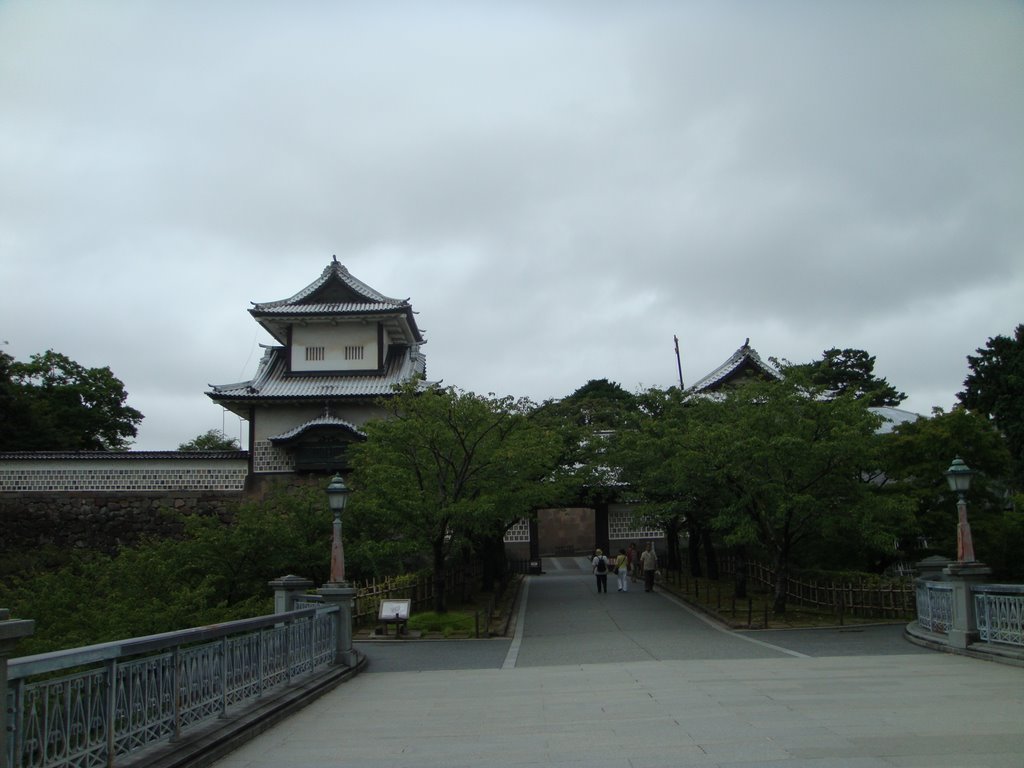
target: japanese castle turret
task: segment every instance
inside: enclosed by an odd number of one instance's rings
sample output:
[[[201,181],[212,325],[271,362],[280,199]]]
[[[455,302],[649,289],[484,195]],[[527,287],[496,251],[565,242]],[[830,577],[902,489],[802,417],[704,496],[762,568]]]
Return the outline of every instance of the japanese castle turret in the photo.
[[[252,474],[287,473],[307,471],[334,472],[345,469],[347,445],[365,438],[359,427],[383,414],[377,400],[393,394],[395,386],[425,377],[424,335],[417,325],[409,300],[389,298],[357,279],[335,258],[323,271],[319,278],[291,297],[277,301],[253,304],[249,314],[280,344],[266,347],[253,380],[231,384],[211,385],[208,397],[249,422],[249,452]]]

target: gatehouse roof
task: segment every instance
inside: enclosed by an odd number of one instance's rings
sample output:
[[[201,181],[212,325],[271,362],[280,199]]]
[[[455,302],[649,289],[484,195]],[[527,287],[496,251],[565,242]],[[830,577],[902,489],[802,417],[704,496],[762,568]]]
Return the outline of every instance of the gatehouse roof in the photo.
[[[272,401],[283,402],[322,401],[326,399],[349,399],[372,398],[393,394],[395,386],[425,376],[426,366],[425,356],[418,347],[392,346],[386,357],[383,371],[340,375],[328,372],[297,375],[289,373],[287,348],[277,346],[266,347],[253,380],[233,384],[213,385],[207,395],[244,418],[248,418],[247,406],[254,403]]]
[[[335,257],[323,271],[320,277],[292,296],[280,300],[253,304],[249,312],[279,343],[287,344],[289,326],[298,321],[325,321],[346,317],[354,318],[373,317],[382,321],[395,340],[411,344],[426,342],[417,325],[409,299],[399,299],[386,296],[354,277]]]
[[[325,413],[320,416],[310,420],[281,434],[269,437],[270,442],[278,444],[291,442],[307,432],[314,431],[325,428],[333,430],[341,429],[348,432],[354,437],[362,439],[366,437],[365,433],[346,420]]]

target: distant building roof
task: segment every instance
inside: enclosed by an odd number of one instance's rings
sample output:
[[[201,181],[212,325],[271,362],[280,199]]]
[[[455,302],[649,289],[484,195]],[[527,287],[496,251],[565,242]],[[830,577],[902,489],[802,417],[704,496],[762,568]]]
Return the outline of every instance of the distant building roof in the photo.
[[[757,352],[749,344],[749,339],[723,363],[686,390],[692,393],[704,393],[713,391],[732,381],[748,375],[753,375],[770,380],[778,380],[782,378],[782,374],[773,366],[763,361]]]
[[[878,430],[878,434],[886,434],[890,433],[897,427],[906,423],[911,423],[923,417],[922,415],[902,409],[888,406],[882,406],[880,407],[869,407],[870,411],[882,417],[884,421],[882,425]]]

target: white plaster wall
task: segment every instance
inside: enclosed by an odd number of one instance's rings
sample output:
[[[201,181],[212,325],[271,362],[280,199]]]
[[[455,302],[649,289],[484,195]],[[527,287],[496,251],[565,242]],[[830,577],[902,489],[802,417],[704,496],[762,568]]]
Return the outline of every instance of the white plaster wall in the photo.
[[[0,461],[0,492],[153,491],[183,490],[194,491],[242,491],[248,470],[247,459],[197,459],[165,460],[155,459],[110,460],[98,459],[78,460],[72,459]]]
[[[337,325],[319,324],[293,327],[291,371],[298,371],[372,370],[378,368],[378,323],[342,322]],[[346,346],[364,346],[365,354],[363,360],[344,360],[344,351]],[[306,347],[321,347],[325,348],[324,361],[306,361]]]

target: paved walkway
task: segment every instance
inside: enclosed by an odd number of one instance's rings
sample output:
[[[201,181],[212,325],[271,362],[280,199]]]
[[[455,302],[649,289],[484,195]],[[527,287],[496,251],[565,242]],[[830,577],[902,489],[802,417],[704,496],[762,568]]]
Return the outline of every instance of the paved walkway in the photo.
[[[528,579],[514,639],[446,642],[396,641],[358,644],[371,661],[368,672],[345,684],[216,764],[217,768],[273,768],[521,766],[724,768],[873,768],[897,766],[1024,768],[1024,669],[923,650],[902,640],[902,627],[741,633],[722,630],[664,593],[644,593],[641,585],[622,593],[596,594],[593,578],[580,562],[567,559],[548,565],[550,573]]]

